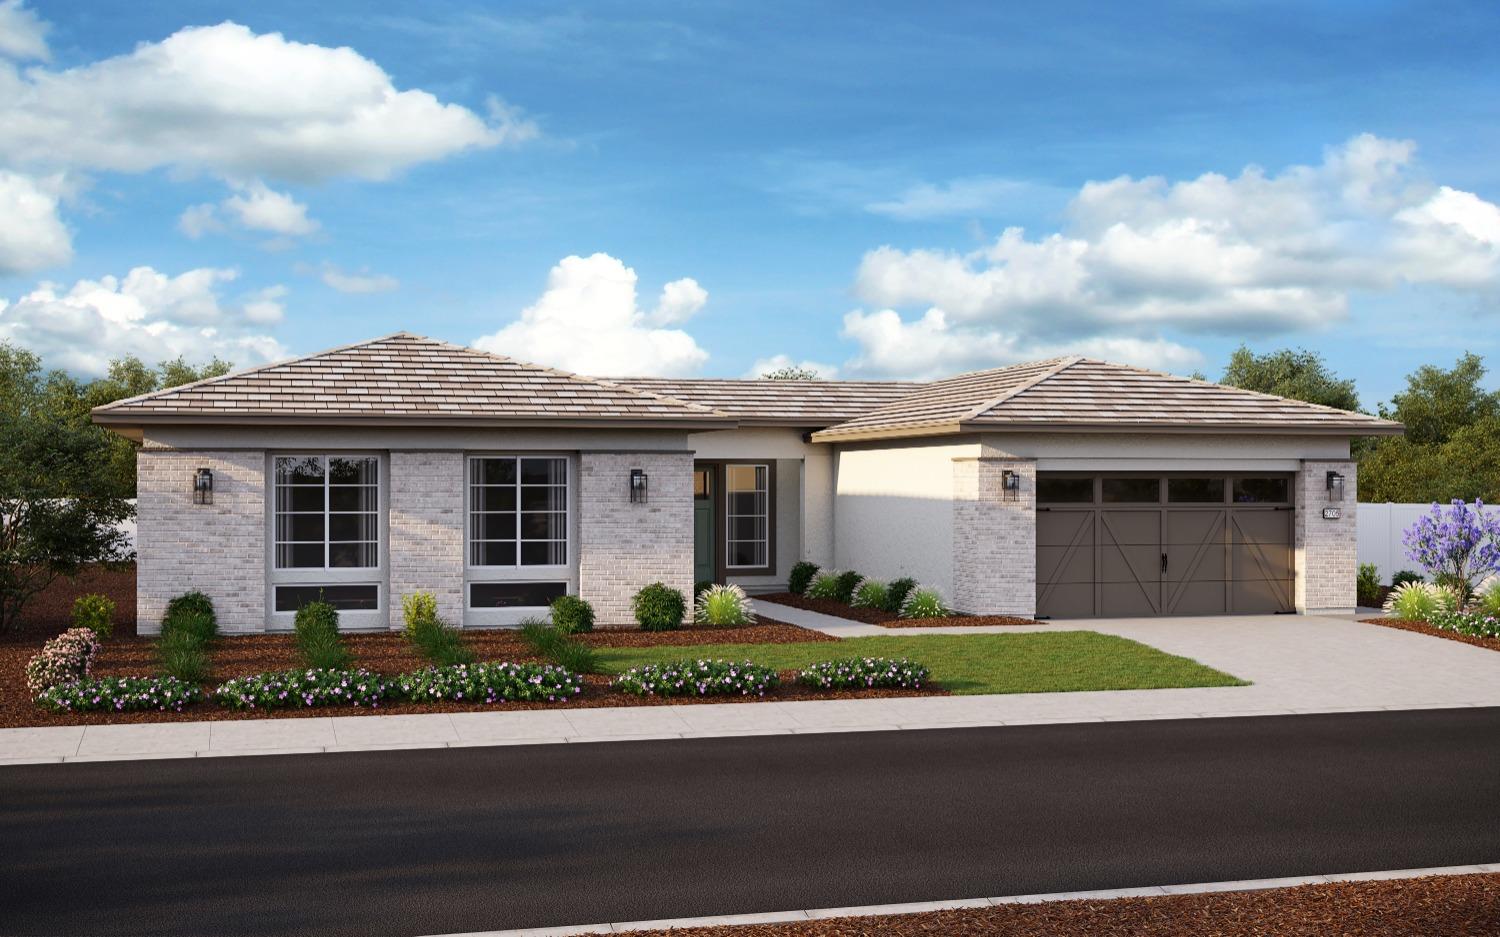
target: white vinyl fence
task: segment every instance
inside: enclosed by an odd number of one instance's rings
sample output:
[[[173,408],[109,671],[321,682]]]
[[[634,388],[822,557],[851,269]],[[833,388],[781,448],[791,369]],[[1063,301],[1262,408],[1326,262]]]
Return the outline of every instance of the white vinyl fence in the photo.
[[[1414,524],[1419,517],[1429,512],[1431,507],[1430,503],[1359,503],[1357,509],[1357,554],[1359,563],[1372,563],[1377,566],[1381,582],[1388,583],[1395,572],[1402,570],[1412,570],[1420,573],[1424,572],[1418,563],[1408,558],[1402,541],[1404,532]]]

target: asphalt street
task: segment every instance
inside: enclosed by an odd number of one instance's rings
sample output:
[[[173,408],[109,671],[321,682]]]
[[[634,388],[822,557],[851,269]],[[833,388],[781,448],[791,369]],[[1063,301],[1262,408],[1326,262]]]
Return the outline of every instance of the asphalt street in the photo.
[[[0,934],[305,934],[404,935],[1372,870],[1500,862],[1500,709],[1447,710],[226,758],[0,767]]]

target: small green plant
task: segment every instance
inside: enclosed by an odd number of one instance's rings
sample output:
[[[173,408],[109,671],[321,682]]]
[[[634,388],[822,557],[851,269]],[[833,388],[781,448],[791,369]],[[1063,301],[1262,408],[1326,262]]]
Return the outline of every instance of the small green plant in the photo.
[[[1416,582],[1424,582],[1425,578],[1421,573],[1410,570],[1401,570],[1392,576],[1391,585],[1393,589],[1405,583]]]
[[[889,600],[889,586],[880,580],[866,579],[856,587],[850,603],[854,607],[884,610]]]
[[[779,683],[776,669],[752,663],[710,659],[698,659],[642,665],[627,670],[612,681],[611,687],[640,696],[763,695]]]
[[[1381,584],[1377,566],[1369,563],[1359,564],[1356,581],[1357,603],[1362,606],[1375,607],[1380,600],[1380,592]]]
[[[1483,616],[1491,618],[1500,618],[1500,579],[1495,579],[1481,589],[1477,596],[1476,605],[1476,612]]]
[[[212,600],[200,591],[194,590],[175,597],[168,602],[162,620],[162,631],[179,626],[186,627],[198,634],[205,641],[213,640],[217,633],[217,622]]]
[[[788,577],[788,591],[797,595],[804,595],[812,581],[819,571],[819,565],[803,560],[793,565]]]
[[[181,711],[185,705],[203,699],[203,692],[196,681],[184,681],[172,676],[87,678],[82,680],[52,687],[42,693],[37,701],[40,705],[57,712],[105,711],[114,712],[149,710],[166,711]]]
[[[631,600],[635,618],[642,629],[648,631],[666,631],[679,629],[686,614],[686,601],[679,590],[673,589],[660,582],[654,582],[640,589]]]
[[[402,603],[404,624],[407,634],[411,636],[420,623],[439,619],[436,596],[430,592],[416,592],[402,596]]]
[[[930,677],[929,669],[908,658],[892,659],[877,657],[827,661],[813,664],[799,672],[798,678],[800,683],[821,689],[903,688],[920,688]]]
[[[884,610],[894,614],[898,614],[907,597],[917,586],[917,581],[907,576],[893,580],[888,587],[887,603]]]
[[[537,655],[545,658],[574,673],[597,673],[600,668],[597,654],[594,649],[562,632],[546,622],[535,619],[528,619],[523,622],[520,630],[523,639]]]
[[[72,626],[87,628],[95,633],[101,639],[111,637],[113,625],[113,616],[116,610],[116,604],[106,596],[97,594],[86,594],[75,599],[72,608]]]
[[[1411,621],[1426,621],[1441,611],[1452,611],[1455,605],[1453,593],[1448,590],[1426,582],[1407,582],[1394,589],[1387,598],[1384,609],[1388,617]]]
[[[824,571],[816,574],[804,594],[809,598],[825,600],[836,600],[838,595],[840,574],[835,571]]]
[[[902,619],[921,619],[945,617],[951,613],[944,604],[939,593],[934,589],[919,586],[907,596],[899,614]]]
[[[587,633],[593,630],[595,615],[593,607],[585,600],[575,595],[565,595],[554,599],[550,606],[552,624],[565,633]]]
[[[715,585],[698,597],[694,618],[698,623],[718,627],[728,627],[754,624],[755,618],[748,596],[739,585]]]
[[[210,665],[205,643],[197,634],[187,629],[179,628],[163,631],[157,643],[157,653],[162,669],[173,678],[187,683],[198,684],[207,679]]]
[[[338,630],[338,611],[328,602],[316,601],[303,605],[296,613],[294,621],[295,640],[307,667],[316,669],[345,670],[351,665],[353,656],[344,645]]]
[[[838,601],[848,604],[852,599],[855,590],[865,577],[854,571],[847,571],[839,574],[837,578],[837,591],[834,598]]]
[[[264,673],[227,680],[214,691],[214,698],[223,707],[238,710],[300,708],[333,705],[344,705],[378,707],[380,703],[398,692],[395,683],[387,678],[367,670],[309,669]]]
[[[418,618],[408,630],[408,638],[430,661],[439,666],[470,664],[476,660],[475,654],[464,640],[461,632],[435,617],[429,618]]]

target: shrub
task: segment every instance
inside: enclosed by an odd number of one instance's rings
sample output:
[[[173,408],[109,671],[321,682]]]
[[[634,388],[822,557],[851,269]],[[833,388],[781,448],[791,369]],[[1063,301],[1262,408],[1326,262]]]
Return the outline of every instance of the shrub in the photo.
[[[850,604],[855,607],[883,610],[889,601],[889,587],[882,581],[871,579],[866,579],[858,585],[853,594]]]
[[[321,601],[306,603],[297,610],[294,622],[296,643],[307,667],[314,669],[345,670],[352,664],[353,656],[344,645],[338,630],[338,612],[331,604]]]
[[[560,630],[568,634],[592,632],[596,615],[591,604],[577,596],[565,595],[557,598],[550,605],[552,623]]]
[[[1418,562],[1441,584],[1445,579],[1465,602],[1472,591],[1472,584],[1500,570],[1500,515],[1485,511],[1483,501],[1476,499],[1472,506],[1455,499],[1446,511],[1434,502],[1430,511],[1405,531],[1403,539],[1409,557]]]
[[[1384,609],[1387,616],[1402,620],[1427,621],[1439,611],[1452,610],[1455,604],[1453,593],[1426,582],[1407,582],[1394,589],[1387,598]]]
[[[821,689],[870,688],[919,688],[929,679],[929,671],[925,667],[907,658],[892,659],[875,657],[871,658],[854,658],[816,663],[801,671],[797,677],[801,683]]]
[[[72,628],[45,643],[40,652],[29,660],[25,667],[27,691],[35,698],[51,687],[88,678],[101,645],[98,635],[89,628]]]
[[[694,600],[705,591],[713,586],[715,583],[709,579],[704,581],[696,581],[694,584]]]
[[[699,623],[721,627],[754,624],[755,618],[748,596],[739,585],[715,585],[698,597],[694,619]]]
[[[209,672],[209,659],[204,641],[194,632],[183,629],[173,629],[162,632],[156,647],[158,658],[163,670],[172,677],[183,682],[197,684],[207,679]]]
[[[1462,577],[1452,573],[1440,572],[1435,575],[1433,583],[1438,589],[1451,595],[1459,608],[1467,604],[1474,595],[1474,590],[1470,583]]]
[[[205,645],[216,637],[217,632],[216,619],[211,613],[206,614],[200,611],[191,610],[164,617],[160,633],[164,636],[170,634],[187,634],[199,643]]]
[[[437,620],[438,614],[436,596],[430,592],[417,592],[402,596],[402,606],[405,629],[408,635],[412,635],[419,623],[429,621]]]
[[[888,600],[884,610],[893,613],[899,613],[907,597],[917,585],[914,579],[907,577],[903,577],[893,580],[888,587]]]
[[[516,663],[483,663],[470,665],[462,664],[435,667],[400,675],[394,682],[401,697],[414,701],[446,700],[491,703],[502,701],[562,701],[581,692],[583,680],[564,668],[546,664]]]
[[[838,597],[840,573],[833,571],[824,571],[815,575],[804,594],[808,597],[818,599],[833,600]]]
[[[774,669],[747,662],[737,663],[725,660],[700,659],[650,664],[631,668],[614,679],[611,686],[625,692],[641,696],[765,695],[766,691],[777,686],[778,676]]]
[[[1500,618],[1500,578],[1481,589],[1477,597],[1476,611],[1482,615],[1496,618]]]
[[[1412,582],[1424,582],[1425,578],[1422,574],[1411,570],[1402,570],[1393,575],[1391,581],[1392,588],[1396,588],[1405,583]]]
[[[596,673],[600,668],[595,650],[563,633],[548,623],[534,619],[528,619],[522,623],[521,632],[523,640],[539,655],[574,673]]]
[[[945,617],[951,613],[943,603],[940,594],[933,588],[919,587],[912,590],[904,601],[899,614],[902,619],[920,619]]]
[[[166,710],[181,711],[185,705],[202,700],[202,689],[194,682],[181,680],[171,676],[152,677],[91,678],[55,686],[44,691],[38,698],[38,703],[56,712]]]
[[[797,595],[805,594],[814,577],[818,574],[819,568],[817,564],[803,560],[793,565],[788,578],[788,591]]]
[[[840,602],[849,603],[853,596],[854,592],[864,577],[859,573],[852,571],[839,573],[837,580],[837,590],[834,598]]]
[[[679,590],[673,589],[660,582],[654,582],[640,589],[633,597],[632,606],[635,618],[642,629],[648,631],[660,631],[675,630],[680,627],[686,612],[686,601]]]
[[[384,676],[365,670],[309,669],[266,673],[228,680],[214,691],[214,697],[221,706],[235,710],[296,708],[341,705],[377,707],[392,695],[394,685]]]
[[[1359,564],[1356,581],[1357,603],[1362,606],[1373,607],[1380,601],[1380,591],[1381,585],[1378,570],[1375,564]]]
[[[1500,639],[1500,615],[1479,611],[1465,613],[1459,612],[1439,610],[1426,621],[1432,627],[1469,636],[1496,639]]]
[[[217,624],[215,612],[211,599],[200,591],[194,590],[175,597],[168,602],[161,624],[163,632],[176,628],[185,628],[199,635],[202,640],[207,641],[211,640],[217,635]]]
[[[441,666],[472,664],[477,657],[464,640],[461,632],[434,616],[433,618],[417,619],[408,631],[408,639],[434,664]]]
[[[97,594],[86,594],[75,599],[72,608],[72,622],[74,627],[88,628],[102,639],[110,637],[112,633],[113,621],[116,606],[114,602],[106,596]]]

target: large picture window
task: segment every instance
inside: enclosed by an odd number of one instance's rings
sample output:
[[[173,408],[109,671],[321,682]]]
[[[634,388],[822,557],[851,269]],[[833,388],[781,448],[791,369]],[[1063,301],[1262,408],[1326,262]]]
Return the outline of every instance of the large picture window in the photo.
[[[378,459],[373,456],[339,456],[303,455],[275,457],[274,530],[274,556],[276,569],[369,568],[379,566],[379,496]]]
[[[761,568],[769,566],[769,467],[765,465],[730,464],[725,466],[726,516],[726,568]]]
[[[568,563],[567,535],[568,469],[566,457],[471,457],[469,464],[469,564],[475,567],[561,566]]]

